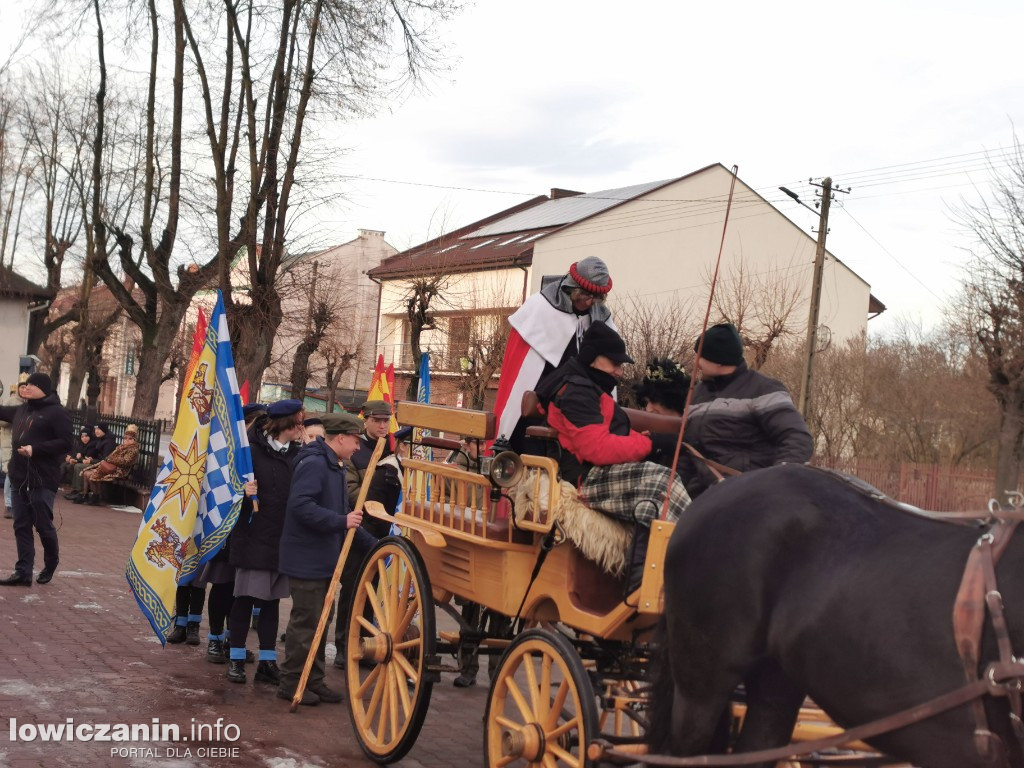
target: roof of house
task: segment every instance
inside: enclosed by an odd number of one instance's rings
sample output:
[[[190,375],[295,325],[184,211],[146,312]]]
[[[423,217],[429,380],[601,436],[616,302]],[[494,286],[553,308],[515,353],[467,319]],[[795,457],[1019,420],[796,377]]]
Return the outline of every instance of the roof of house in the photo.
[[[497,248],[476,248],[477,242],[466,243],[461,240],[467,236],[475,237],[475,231],[505,217],[512,216],[550,201],[547,196],[541,195],[387,258],[366,273],[373,279],[395,279],[420,274],[430,274],[442,271],[470,271],[501,265],[514,266],[530,264],[532,257],[532,242],[525,245],[526,237],[520,238],[507,249],[500,246],[510,238],[501,238]],[[540,235],[545,234],[555,227],[549,227],[541,230]]]
[[[34,299],[45,299],[53,297],[53,292],[28,280],[10,269],[0,266],[0,295],[23,297]]]
[[[577,222],[678,180],[668,179],[625,187],[547,200],[541,204],[516,214],[505,217],[473,232],[467,237],[486,237],[529,230],[534,231],[544,228],[554,228]]]

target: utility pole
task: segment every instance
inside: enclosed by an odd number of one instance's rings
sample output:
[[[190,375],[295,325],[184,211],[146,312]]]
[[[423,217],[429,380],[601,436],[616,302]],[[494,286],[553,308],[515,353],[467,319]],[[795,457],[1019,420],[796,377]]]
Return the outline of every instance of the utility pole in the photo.
[[[816,352],[825,251],[829,212],[833,189],[831,177],[826,177],[821,184],[821,200],[819,212],[819,225],[810,302],[804,369],[799,398],[799,409],[805,420],[809,422],[811,407],[814,359]],[[835,191],[844,192],[850,191],[837,188]]]

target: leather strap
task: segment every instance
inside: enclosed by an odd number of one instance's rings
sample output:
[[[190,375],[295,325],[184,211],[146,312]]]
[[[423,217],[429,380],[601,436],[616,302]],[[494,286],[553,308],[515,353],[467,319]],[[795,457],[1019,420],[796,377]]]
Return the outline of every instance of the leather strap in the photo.
[[[740,476],[742,472],[723,464],[703,456],[694,446],[684,441],[682,444],[691,455],[706,465],[715,477],[718,482],[722,482],[726,476]]]

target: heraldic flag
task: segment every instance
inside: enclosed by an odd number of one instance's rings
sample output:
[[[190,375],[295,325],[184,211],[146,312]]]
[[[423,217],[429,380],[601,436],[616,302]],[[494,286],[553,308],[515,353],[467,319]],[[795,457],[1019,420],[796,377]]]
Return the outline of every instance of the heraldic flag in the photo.
[[[245,482],[254,477],[222,297],[218,291],[216,304],[203,339],[197,337],[187,373],[167,462],[160,468],[126,571],[126,577],[142,611],[163,643],[173,624],[176,586],[189,583],[224,544],[239,515]]]

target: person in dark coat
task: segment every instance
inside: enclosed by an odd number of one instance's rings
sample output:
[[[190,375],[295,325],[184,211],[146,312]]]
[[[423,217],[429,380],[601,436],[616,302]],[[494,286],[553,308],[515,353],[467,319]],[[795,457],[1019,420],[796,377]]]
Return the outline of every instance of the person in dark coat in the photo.
[[[368,465],[379,438],[388,436],[393,415],[392,404],[382,400],[372,400],[364,403],[360,412],[363,419],[363,430],[360,435],[359,448],[346,463],[348,497],[350,505],[354,505]]]
[[[630,568],[629,585],[639,581],[651,523],[661,512],[663,499],[668,492],[668,520],[675,520],[684,511],[690,500],[680,479],[667,468],[647,460],[653,449],[651,438],[631,428],[628,416],[612,397],[624,364],[633,362],[617,332],[604,323],[595,323],[586,331],[578,354],[539,383],[537,394],[546,411],[548,424],[557,431],[562,453],[559,465],[562,478],[578,487],[580,500],[590,508],[634,526],[633,562]]]
[[[288,579],[278,570],[280,545],[295,458],[299,451],[303,428],[303,409],[300,400],[283,400],[269,405],[266,418],[253,426],[248,433],[255,479],[246,484],[244,500],[229,542],[229,562],[235,568],[234,597],[229,619],[231,644],[227,678],[236,683],[245,683],[246,640],[254,607],[259,607],[257,626],[260,650],[254,680],[278,685],[280,681],[276,650],[280,599],[289,595]]]
[[[374,544],[374,537],[361,527],[362,509],[350,511],[344,462],[357,451],[363,426],[357,417],[347,413],[325,413],[322,417],[327,438],[305,444],[296,457],[281,538],[278,569],[288,577],[293,606],[286,631],[285,657],[280,667],[280,684],[277,695],[289,700],[294,696],[319,620],[340,553],[344,534],[348,528],[357,528],[349,557],[361,560]],[[313,705],[323,701],[334,703],[342,700],[341,694],[325,685],[326,631],[321,637],[307,687],[301,700],[302,704]]]
[[[704,335],[703,347],[695,364],[701,375],[701,380],[694,392],[684,438],[704,456],[742,472],[785,463],[806,463],[813,454],[813,439],[805,422],[782,383],[747,367],[743,354],[743,344],[734,325],[723,323],[708,328]],[[692,470],[683,472],[690,495],[696,497],[717,480],[701,462],[687,459]],[[701,340],[699,336],[693,350],[699,350]]]
[[[0,406],[0,420],[11,422],[13,451],[8,467],[12,489],[15,537],[17,546],[18,558],[13,575],[0,581],[2,585],[31,586],[35,554],[33,528],[37,531],[43,548],[44,566],[37,578],[37,583],[44,584],[51,580],[59,562],[59,547],[57,533],[53,523],[53,505],[60,479],[61,462],[73,445],[73,432],[71,419],[53,389],[50,376],[34,372],[20,389],[19,394],[26,402],[19,406]]]

